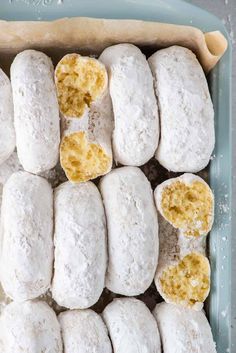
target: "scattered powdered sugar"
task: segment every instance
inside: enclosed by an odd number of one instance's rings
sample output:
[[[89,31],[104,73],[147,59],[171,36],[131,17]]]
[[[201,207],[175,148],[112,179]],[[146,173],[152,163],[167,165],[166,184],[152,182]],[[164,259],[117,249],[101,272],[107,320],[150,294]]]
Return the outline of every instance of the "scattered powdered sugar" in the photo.
[[[224,318],[226,318],[228,314],[228,308],[229,310],[228,306],[225,308],[226,309],[221,311],[221,316]]]

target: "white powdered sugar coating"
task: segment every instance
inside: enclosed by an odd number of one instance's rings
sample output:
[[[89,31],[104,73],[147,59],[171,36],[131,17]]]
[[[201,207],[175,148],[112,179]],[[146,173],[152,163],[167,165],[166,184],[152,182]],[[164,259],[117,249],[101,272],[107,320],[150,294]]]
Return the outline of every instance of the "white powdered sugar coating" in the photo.
[[[0,165],[10,156],[13,151],[15,147],[15,134],[13,120],[13,106],[12,93],[10,81],[6,74],[0,69]]]
[[[53,250],[52,231],[53,233],[53,198],[51,186],[44,178],[20,171],[12,175],[4,185],[3,192],[1,215],[1,248],[0,271],[0,277],[2,285],[7,295],[16,301],[23,301],[29,299],[35,298],[44,293],[49,288],[52,274]]]
[[[163,292],[161,283],[160,282],[160,278],[162,277],[163,271],[167,270],[171,266],[177,266],[183,257],[192,253],[199,253],[205,256],[206,254],[206,237],[187,237],[181,232],[173,227],[165,218],[158,214],[159,230],[159,256],[158,263],[154,280],[157,290],[167,303],[172,303],[172,300]],[[201,310],[204,303],[196,302],[193,307],[194,310]]]
[[[178,243],[180,251],[180,258],[182,258],[190,253],[197,252],[197,253],[201,253],[202,255],[206,256],[206,242],[207,238],[206,236],[194,237],[183,235],[185,234],[181,231],[178,231]],[[170,226],[173,228],[171,225]]]
[[[214,195],[208,184],[200,177],[197,175],[189,173],[185,173],[178,177],[172,178],[171,178],[165,181],[158,185],[154,191],[154,195],[155,201],[156,206],[161,215],[165,218],[165,216],[162,207],[162,193],[164,192],[165,188],[171,186],[171,184],[174,184],[178,182],[183,183],[186,185],[190,186],[196,181],[201,183],[205,185],[208,189],[212,199],[212,210],[214,210],[214,200]],[[208,230],[203,234],[200,235],[205,235],[211,230],[214,220],[214,211],[213,211],[211,215],[209,215],[210,219]],[[197,228],[197,223],[196,225],[196,230]],[[172,226],[174,226],[173,223]]]
[[[103,321],[99,315],[92,310],[89,309],[85,310],[73,310],[64,312],[59,315],[59,320],[61,327],[62,336],[64,345],[64,353],[112,353],[111,343],[108,336],[108,331]]]
[[[107,88],[103,95],[97,100],[91,103],[90,107],[86,109],[82,117],[78,118],[65,116],[61,113],[61,127],[63,136],[67,136],[73,133],[81,131],[86,133],[86,137],[87,137],[90,143],[94,143],[102,147],[107,156],[110,158],[110,162],[106,171],[106,173],[110,171],[112,167],[112,148],[111,143],[113,127],[113,115],[111,99]]]
[[[149,287],[154,277],[158,258],[158,226],[157,213],[155,208],[152,189],[149,182],[141,170],[136,167],[123,167],[113,170],[100,180],[100,188],[106,212],[108,233],[108,251],[109,257],[107,274],[106,279],[106,287],[115,293],[129,296],[141,294]]]
[[[165,303],[160,303],[154,308],[153,315],[157,321],[162,343],[163,353],[170,353],[216,353],[216,350],[210,326],[203,311],[193,311],[193,310]]]
[[[112,148],[111,144],[112,136],[112,132],[114,128],[113,115],[112,107],[111,98],[109,94],[108,89],[106,89],[105,93],[99,100],[92,103],[90,107],[88,123],[88,134],[89,138],[92,142],[96,143],[101,146],[104,150],[106,152],[107,156],[111,158],[111,164],[110,162],[108,173],[112,167]]]
[[[16,142],[19,159],[25,170],[34,173],[39,173],[53,168],[56,164],[58,159],[60,136],[59,111],[53,75],[53,66],[51,60],[43,53],[33,50],[25,50],[16,56],[11,66],[11,78],[13,94],[14,112],[14,119],[16,134]]]
[[[13,152],[9,158],[4,162],[0,165],[0,220],[1,218],[1,210],[2,196],[3,186],[9,177],[15,172],[22,170],[22,166],[21,166],[16,152]],[[9,302],[9,298],[7,298],[0,283],[0,314],[5,305]],[[0,245],[1,243],[1,233],[0,235]]]
[[[179,233],[180,232],[176,229],[161,216],[161,214],[158,214],[159,230],[159,253],[158,264],[156,273],[155,278],[155,283],[158,278],[162,273],[162,271],[171,265],[177,265],[180,259]],[[156,284],[159,292],[163,297],[163,294],[158,282]]]
[[[197,172],[205,168],[209,161],[214,148],[215,141],[214,124],[214,114],[213,107],[205,75],[201,66],[195,56],[189,49],[178,46],[173,46],[168,48],[158,51],[148,59],[154,78],[157,99],[159,104],[161,128],[161,139],[156,154],[157,161],[166,168],[174,172]]]
[[[158,110],[154,92],[152,75],[146,59],[139,48],[131,44],[118,44],[105,49],[99,58],[105,65],[108,71],[109,79],[109,87],[113,108],[115,124],[113,134],[113,151],[115,161],[125,165],[140,166],[147,162],[154,154],[158,145],[159,135],[159,125]]]
[[[13,302],[6,307],[0,317],[0,349],[2,353],[62,353],[63,351],[59,324],[56,316],[53,310],[45,302],[35,301],[25,301],[27,302],[19,303]]]
[[[102,200],[99,192],[96,186],[91,182],[76,184],[66,182],[58,187],[55,191],[54,203],[55,221],[55,232],[54,236],[55,252],[54,275],[52,286],[52,291],[53,297],[59,305],[72,309],[79,308],[87,308],[96,303],[100,296],[104,287],[107,260],[106,237],[106,226],[104,210]]]
[[[108,329],[112,344],[114,353],[161,353],[161,349],[160,338],[158,328],[154,318],[147,307],[142,301],[132,298],[121,298],[115,300],[107,306],[103,312],[103,317]]]

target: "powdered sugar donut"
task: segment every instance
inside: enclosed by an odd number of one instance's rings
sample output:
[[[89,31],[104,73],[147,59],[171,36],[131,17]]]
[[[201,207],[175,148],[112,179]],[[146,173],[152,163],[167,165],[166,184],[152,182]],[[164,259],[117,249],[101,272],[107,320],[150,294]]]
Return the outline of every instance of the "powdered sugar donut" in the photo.
[[[111,343],[108,336],[108,331],[103,321],[99,315],[93,311],[89,309],[85,310],[73,310],[64,312],[59,315],[59,320],[61,327],[62,335],[64,346],[64,353],[112,353]]]
[[[214,218],[214,196],[208,184],[200,177],[189,173],[185,173],[179,177],[168,179],[156,187],[154,194],[156,205],[158,210],[166,220],[172,224],[176,228],[180,229],[187,236],[196,236],[206,235],[211,230]]]
[[[203,303],[209,293],[210,287],[210,267],[208,259],[205,256],[205,251],[206,237],[187,237],[174,228],[159,214],[159,239],[160,243],[159,250],[159,257],[158,264],[155,276],[155,283],[158,291],[166,302],[180,305],[191,308],[195,310],[201,310],[203,306]]]
[[[108,71],[109,77],[109,87],[113,108],[115,125],[113,133],[113,149],[115,161],[125,165],[140,166],[147,162],[154,154],[158,145],[159,135],[159,125],[158,110],[154,92],[152,75],[145,57],[137,47],[131,44],[118,44],[105,49],[99,58],[105,65]]]
[[[15,147],[15,134],[13,122],[13,106],[12,93],[10,81],[6,74],[0,69],[0,142],[1,140],[0,147],[0,165],[10,156],[13,151]]]
[[[154,277],[158,258],[158,222],[153,197],[153,193],[149,182],[141,170],[136,167],[123,167],[112,170],[110,173],[103,177],[100,183],[100,188],[103,199],[107,219],[108,235],[108,252],[109,256],[106,280],[106,287],[113,292],[129,296],[141,294],[149,287]]]
[[[94,58],[80,56],[79,54],[66,54],[57,65],[55,72],[55,78],[60,109],[63,116],[63,135],[60,147],[60,159],[61,165],[70,181],[75,182],[81,182],[93,179],[110,171],[112,166],[112,158],[111,139],[113,124],[113,118],[111,100],[108,91],[108,84],[107,73],[104,65],[99,61]]]
[[[157,99],[159,104],[161,128],[161,139],[156,153],[156,157],[160,164],[169,170],[176,172],[197,172],[205,168],[209,161],[214,148],[215,141],[214,124],[214,114],[213,107],[207,83],[203,70],[195,56],[189,49],[178,46],[173,46],[166,49],[159,50],[148,59],[149,64],[153,74]]]
[[[0,347],[2,348],[1,353],[26,353],[31,352],[39,353],[43,352],[58,353],[62,353],[63,351],[59,324],[56,316],[52,309],[49,307],[47,303],[38,301],[26,301],[22,303],[13,302],[6,307],[0,317]]]
[[[0,264],[0,276],[3,287],[8,296],[16,301],[22,301],[38,297],[45,292],[49,288],[52,274],[53,250],[52,231],[53,233],[53,199],[51,186],[45,179],[22,171],[12,174],[3,187],[3,192],[1,218],[1,228],[2,240]]]
[[[178,306],[173,305],[162,302],[162,303],[156,305],[153,314],[157,321],[162,343],[163,353],[185,353],[189,352],[194,353],[216,353],[215,343],[214,343],[210,326],[203,311],[198,311],[198,312]]]
[[[33,50],[25,50],[16,56],[11,66],[11,79],[13,92],[14,114],[14,119],[16,134],[16,142],[19,159],[24,169],[29,172],[35,173],[39,173],[52,168],[56,165],[58,159],[60,138],[59,113],[55,86],[53,78],[53,66],[51,61],[44,53]]]
[[[91,182],[76,184],[78,185],[67,182],[58,187],[55,191],[54,205],[55,215],[55,231],[54,238],[55,252],[54,275],[52,286],[52,291],[53,297],[59,305],[64,306],[71,309],[80,308],[80,309],[89,307],[96,303],[100,296],[104,287],[107,258],[106,239],[106,227],[104,210],[100,194],[95,185]]]
[[[121,298],[113,300],[104,310],[102,315],[107,326],[112,343],[114,353],[161,353],[160,337],[157,325],[154,318],[147,307],[142,301],[132,298]]]

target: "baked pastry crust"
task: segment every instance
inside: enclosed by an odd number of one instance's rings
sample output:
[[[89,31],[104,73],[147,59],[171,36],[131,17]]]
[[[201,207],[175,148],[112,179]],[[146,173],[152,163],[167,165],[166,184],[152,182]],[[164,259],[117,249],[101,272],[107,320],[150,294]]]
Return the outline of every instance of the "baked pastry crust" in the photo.
[[[105,276],[107,262],[106,231],[106,226],[105,215],[102,200],[99,192],[96,186],[91,182],[76,184],[65,182],[55,189],[54,198],[55,225],[54,240],[55,251],[54,276],[52,283],[52,293],[53,297],[59,305],[72,309],[82,309],[90,307],[97,302],[104,288]]]
[[[163,351],[166,353],[206,353],[216,353],[216,348],[213,339],[211,329],[204,312],[202,311],[195,311],[178,306],[169,304],[162,302],[164,303],[157,304],[153,312],[154,317],[157,321],[161,339]]]
[[[114,352],[125,353],[161,353],[161,349],[160,338],[158,328],[154,318],[151,314],[149,310],[143,302],[134,298],[120,298],[114,300],[105,308],[102,315],[107,326],[112,343]]]
[[[62,138],[60,148],[60,161],[68,179],[74,183],[84,182],[105,174],[111,170],[112,164],[112,158],[111,139],[113,124],[113,119],[111,102],[108,90],[108,84],[107,73],[104,65],[97,59],[83,56],[75,53],[65,55],[58,63],[55,70],[55,78],[60,109],[62,116]]]
[[[170,171],[177,172],[190,172],[195,173],[205,168],[209,162],[215,143],[214,120],[214,111],[205,75],[201,66],[193,52],[186,48],[178,46],[174,46],[160,50],[153,54],[148,60],[154,79],[155,90],[160,113],[161,135],[160,142],[156,153],[156,157],[160,164]]]
[[[26,301],[22,303],[13,302],[5,307],[0,317],[0,348],[2,353],[17,353],[40,352],[61,353],[63,352],[60,328],[56,315],[53,310],[49,307],[47,303],[40,301]]]
[[[108,336],[108,331],[101,317],[97,313],[89,309],[84,310],[73,310],[64,312],[59,315],[59,320],[61,328],[63,341],[64,345],[64,353],[112,353],[112,349],[110,340]]]
[[[16,135],[16,143],[18,156],[21,164],[26,171],[36,174],[53,168],[57,163],[59,154],[60,130],[59,112],[53,75],[54,70],[51,59],[41,52],[34,50],[25,50],[16,56],[11,66],[11,80],[13,93],[14,115],[14,120]]]
[[[150,285],[154,277],[158,259],[158,249],[159,245],[158,234],[158,226],[157,213],[155,208],[151,186],[149,182],[141,170],[136,167],[121,167],[113,170],[101,179],[100,186],[100,190],[102,195],[106,213],[108,233],[108,252],[109,256],[107,273],[106,278],[106,287],[110,290],[116,293],[128,296],[138,295],[144,292]]]
[[[1,216],[1,233],[2,237],[1,241],[0,276],[2,285],[7,295],[15,301],[22,301],[35,298],[46,292],[50,285],[52,273],[53,259],[53,242],[52,238],[53,228],[53,194],[52,189],[48,181],[41,177],[25,172],[21,171],[12,174],[5,184],[3,190]]]
[[[153,87],[153,80],[151,72],[144,54],[135,46],[131,44],[119,44],[107,48],[103,51],[99,58],[105,65],[108,71],[109,81],[109,89],[113,107],[114,119],[113,144],[114,160],[119,163],[124,165],[139,166],[145,164],[149,159],[153,157],[157,147],[159,138],[159,125],[158,110]]]

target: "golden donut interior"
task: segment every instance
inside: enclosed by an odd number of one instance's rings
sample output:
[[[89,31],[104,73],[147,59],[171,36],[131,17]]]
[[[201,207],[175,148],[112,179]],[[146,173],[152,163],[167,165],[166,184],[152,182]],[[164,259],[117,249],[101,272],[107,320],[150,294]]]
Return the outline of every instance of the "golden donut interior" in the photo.
[[[174,303],[187,305],[188,307],[192,307],[195,303],[200,302],[204,302],[208,294],[210,286],[210,274],[209,263],[206,257],[198,253],[190,253],[180,260],[179,264],[175,266],[171,266],[164,271],[160,279],[162,290],[166,297],[170,299]]]
[[[184,234],[188,236],[197,236],[207,234],[211,228],[213,209],[213,198],[212,193],[208,185],[199,181],[194,181],[190,186],[180,181],[177,181],[164,188],[162,195],[161,205],[165,218],[176,228],[184,230]]]
[[[86,136],[86,133],[82,131],[71,134],[63,137],[60,148],[60,159],[61,165],[65,172],[68,179],[73,182],[84,182],[88,180],[93,179],[108,172],[111,164],[111,158],[106,154],[101,146],[97,144],[89,142]]]
[[[55,73],[57,92],[60,110],[65,116],[74,117],[81,117],[83,114],[87,106],[89,107],[91,103],[102,95],[107,85],[107,73],[104,65],[94,58],[87,57],[83,57],[78,54],[68,54],[61,59],[57,66]]]

